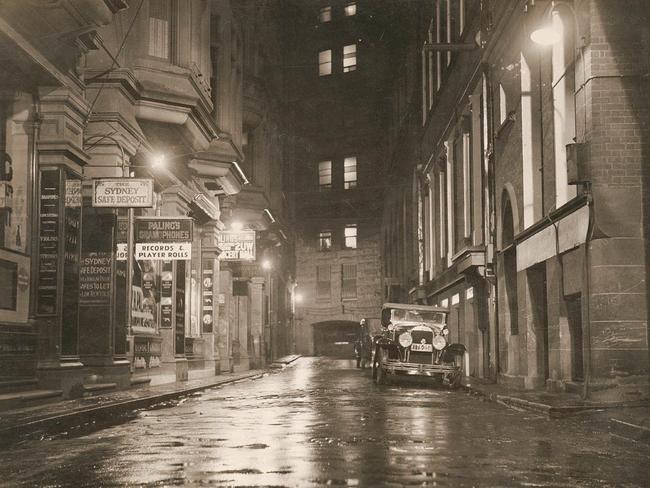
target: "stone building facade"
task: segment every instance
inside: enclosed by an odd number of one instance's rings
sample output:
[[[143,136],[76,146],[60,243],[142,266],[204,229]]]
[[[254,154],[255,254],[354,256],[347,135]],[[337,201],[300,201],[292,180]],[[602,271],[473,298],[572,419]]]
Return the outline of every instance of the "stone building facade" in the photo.
[[[260,49],[278,49],[278,23],[270,23],[265,31],[245,32],[247,11],[269,14],[266,2],[248,2],[147,0],[140,2],[90,0],[39,6],[32,2],[9,2],[0,9],[3,55],[9,68],[2,78],[3,155],[1,281],[8,297],[0,308],[0,390],[38,388],[52,395],[77,396],[107,389],[215,375],[223,371],[261,366],[286,349],[286,330],[290,325],[289,299],[284,296],[274,308],[276,332],[264,303],[279,293],[272,288],[292,289],[282,271],[267,272],[262,261],[271,252],[277,255],[275,270],[282,270],[288,243],[283,229],[282,152],[272,143],[282,130],[277,119],[276,93],[281,73],[276,65],[264,73],[250,68],[260,57]],[[109,179],[121,185],[129,179],[151,181],[153,200],[146,208],[99,207],[92,203],[95,183]],[[155,226],[183,234],[184,259],[136,259],[138,244]],[[236,219],[252,237],[257,256],[225,261],[225,234]],[[256,96],[249,96],[254,84],[262,88]],[[261,126],[263,135],[248,143]]]
[[[410,47],[418,55],[419,84],[410,93],[419,92],[420,154],[402,178],[417,187],[404,195],[410,209],[405,218],[385,219],[384,234],[416,243],[405,247],[417,265],[400,279],[401,289],[410,291],[410,299],[450,307],[452,333],[469,347],[468,375],[491,379],[518,388],[574,391],[595,399],[636,399],[648,394],[647,249],[647,199],[645,195],[648,135],[648,60],[642,55],[649,41],[643,27],[650,11],[643,1],[616,2],[579,0],[573,2],[440,0],[422,3],[423,21]]]
[[[287,119],[290,125],[290,138],[287,155],[293,170],[293,227],[296,233],[296,270],[297,294],[295,332],[296,351],[305,354],[351,354],[360,318],[376,319],[381,305],[380,256],[379,232],[381,200],[384,193],[381,172],[385,143],[383,132],[388,114],[382,101],[390,70],[390,34],[383,37],[393,12],[388,3],[359,1],[305,2],[286,2],[287,14],[286,50],[287,54]]]

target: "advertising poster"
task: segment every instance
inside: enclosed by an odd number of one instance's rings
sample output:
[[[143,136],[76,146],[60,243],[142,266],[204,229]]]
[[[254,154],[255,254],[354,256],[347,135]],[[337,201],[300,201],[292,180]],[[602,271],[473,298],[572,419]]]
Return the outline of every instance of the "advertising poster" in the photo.
[[[161,328],[172,328],[173,318],[173,305],[172,301],[173,297],[173,263],[170,261],[164,261],[162,265],[161,286]]]
[[[42,170],[41,174],[40,191],[39,240],[38,287],[38,303],[37,308],[39,314],[50,315],[57,314],[57,298],[56,293],[58,277],[58,248],[60,236],[59,230],[60,214],[60,170],[52,169],[50,170]]]
[[[214,281],[213,270],[213,259],[207,256],[203,258],[202,271],[202,329],[204,333],[213,333],[214,312],[213,279]]]

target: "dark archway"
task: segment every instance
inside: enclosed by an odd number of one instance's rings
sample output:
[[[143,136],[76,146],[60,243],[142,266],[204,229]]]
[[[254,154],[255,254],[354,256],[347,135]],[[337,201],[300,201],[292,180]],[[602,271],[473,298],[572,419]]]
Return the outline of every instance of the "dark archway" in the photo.
[[[313,335],[314,355],[344,358],[354,358],[354,343],[358,335],[359,323],[354,321],[337,320],[312,323]]]
[[[504,279],[507,307],[507,311],[509,314],[509,331],[511,335],[518,335],[519,331],[518,322],[517,274],[517,261],[516,246],[514,242],[515,228],[514,230],[513,209],[510,199],[505,193],[502,202],[502,229],[501,229],[504,270]]]

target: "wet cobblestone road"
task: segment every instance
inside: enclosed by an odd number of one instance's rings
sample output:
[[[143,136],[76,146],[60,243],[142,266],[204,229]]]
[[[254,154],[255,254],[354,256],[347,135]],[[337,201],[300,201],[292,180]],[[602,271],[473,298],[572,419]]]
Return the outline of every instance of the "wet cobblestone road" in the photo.
[[[373,386],[368,373],[357,370],[352,362],[305,357],[279,373],[210,390],[176,402],[141,411],[113,426],[90,432],[58,436],[38,441],[25,441],[0,452],[0,486],[284,486],[307,487],[313,486],[562,487],[647,487],[650,483],[650,453],[638,447],[612,444],[604,423],[589,417],[550,420],[527,412],[517,412],[460,392],[400,385]]]

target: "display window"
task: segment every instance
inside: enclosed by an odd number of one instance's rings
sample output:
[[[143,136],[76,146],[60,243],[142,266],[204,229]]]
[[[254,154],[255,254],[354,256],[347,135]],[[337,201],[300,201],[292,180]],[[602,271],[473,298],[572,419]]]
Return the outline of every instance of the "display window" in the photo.
[[[0,97],[0,285],[4,295],[0,301],[0,321],[23,323],[27,321],[29,304],[30,259],[27,254],[29,237],[29,219],[28,215],[31,191],[30,176],[31,156],[30,149],[33,137],[29,122],[33,116],[31,108],[31,95],[24,93],[11,93]]]

